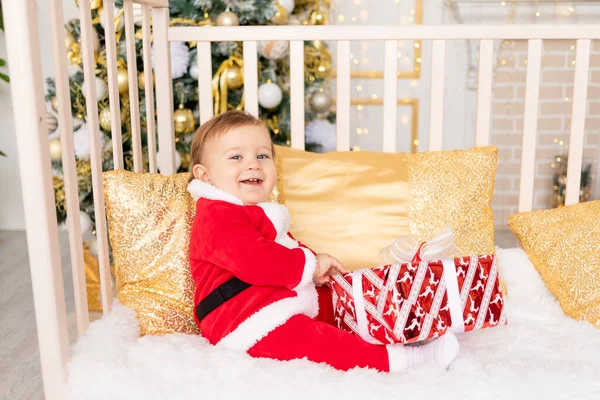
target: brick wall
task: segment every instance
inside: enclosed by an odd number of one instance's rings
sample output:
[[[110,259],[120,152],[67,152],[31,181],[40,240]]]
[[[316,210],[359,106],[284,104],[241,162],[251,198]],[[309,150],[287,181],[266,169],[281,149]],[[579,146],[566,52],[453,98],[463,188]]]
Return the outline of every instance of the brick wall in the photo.
[[[499,147],[499,165],[493,202],[495,222],[499,228],[506,227],[509,216],[517,211],[521,158],[525,84],[527,61],[527,41],[504,41],[498,51],[497,64],[493,90],[491,142]],[[534,189],[534,209],[550,209],[552,190],[552,177],[555,170],[552,166],[555,156],[568,152],[573,86],[575,51],[575,41],[560,40],[544,41],[542,57],[536,162],[536,169]],[[595,41],[592,46],[585,132],[584,151],[584,163],[593,163],[592,171],[596,171],[600,144],[600,41]],[[599,193],[592,193],[593,197],[598,198]]]

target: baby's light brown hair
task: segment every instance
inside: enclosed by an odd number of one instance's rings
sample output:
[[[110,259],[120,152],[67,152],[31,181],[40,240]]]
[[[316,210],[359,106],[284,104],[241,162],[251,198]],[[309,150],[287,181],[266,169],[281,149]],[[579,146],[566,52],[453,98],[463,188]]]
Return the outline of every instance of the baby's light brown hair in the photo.
[[[203,152],[207,141],[217,138],[226,133],[230,130],[239,127],[245,126],[264,125],[263,122],[247,112],[239,110],[230,110],[211,119],[199,127],[194,134],[190,151],[189,176],[189,181],[194,180],[193,169],[194,166],[202,163]],[[271,144],[273,156],[275,156],[274,146]]]

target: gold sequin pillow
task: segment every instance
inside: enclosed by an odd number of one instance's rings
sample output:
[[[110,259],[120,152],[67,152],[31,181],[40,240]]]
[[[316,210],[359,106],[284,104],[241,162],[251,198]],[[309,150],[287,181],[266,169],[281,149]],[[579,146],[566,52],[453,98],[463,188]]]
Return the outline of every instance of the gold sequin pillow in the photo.
[[[554,209],[519,213],[509,217],[509,226],[519,240],[550,291],[558,300],[565,313],[575,319],[587,321],[600,329],[600,200]]]
[[[193,200],[186,190],[189,175],[185,173],[170,176],[136,173],[120,170],[104,172],[105,198],[110,240],[115,266],[116,290],[119,301],[125,306],[134,309],[139,320],[141,334],[162,335],[172,333],[199,333],[193,319],[193,306],[194,286],[189,267],[189,240],[195,209]]]
[[[378,253],[398,236],[408,234],[416,235],[422,241],[430,239],[447,226],[454,230],[456,245],[463,255],[474,255],[494,253],[494,227],[491,204],[497,161],[497,148],[484,147],[465,150],[433,152],[414,154],[401,153],[337,152],[318,154],[278,146],[277,152],[281,157],[283,184],[280,191],[291,214],[291,231],[297,239],[319,252],[327,252],[339,258],[343,265],[350,270],[372,267],[379,264]]]
[[[191,276],[189,264],[189,244],[191,229],[195,213],[195,204],[187,191],[188,173],[165,176],[158,174],[128,172],[123,170],[104,172],[105,199],[110,241],[114,257],[117,297],[122,304],[135,310],[139,321],[141,334],[162,335],[172,333],[199,334],[193,316],[194,283]],[[276,186],[268,202],[281,202],[280,194]],[[277,160],[278,172],[280,167]]]

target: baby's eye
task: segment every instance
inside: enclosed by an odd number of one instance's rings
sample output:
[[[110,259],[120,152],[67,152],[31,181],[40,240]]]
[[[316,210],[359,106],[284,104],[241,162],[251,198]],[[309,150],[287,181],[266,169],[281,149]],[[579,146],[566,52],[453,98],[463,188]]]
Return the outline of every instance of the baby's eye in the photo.
[[[236,160],[240,160],[241,158],[241,156],[239,155],[233,155],[235,156],[231,156],[230,159]]]
[[[267,159],[270,157],[266,154],[262,154],[257,157],[259,159]]]

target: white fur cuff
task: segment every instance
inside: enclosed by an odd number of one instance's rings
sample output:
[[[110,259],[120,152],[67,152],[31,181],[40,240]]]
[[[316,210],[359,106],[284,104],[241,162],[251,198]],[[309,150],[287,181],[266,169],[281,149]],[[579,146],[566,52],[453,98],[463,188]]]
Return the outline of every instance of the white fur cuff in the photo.
[[[299,283],[293,290],[295,290],[301,287],[311,283],[313,280],[313,276],[316,270],[316,257],[311,251],[303,247],[299,247],[304,251],[305,257],[305,263],[303,273],[301,279]]]

